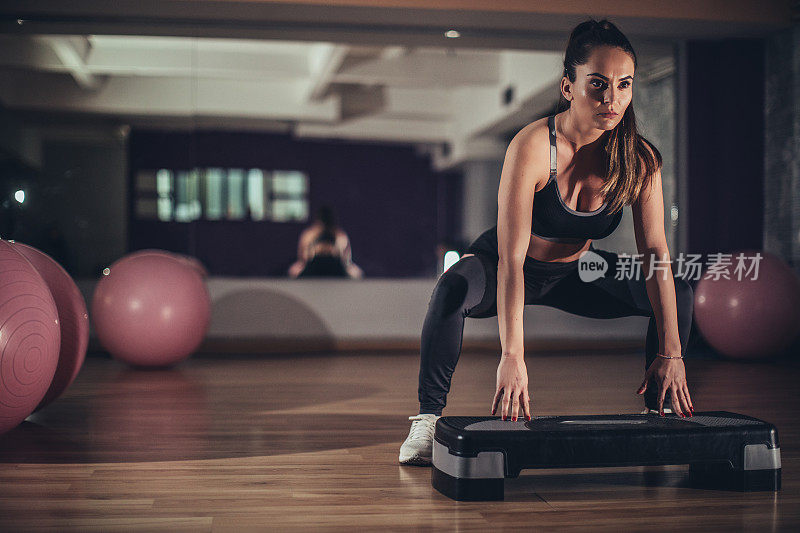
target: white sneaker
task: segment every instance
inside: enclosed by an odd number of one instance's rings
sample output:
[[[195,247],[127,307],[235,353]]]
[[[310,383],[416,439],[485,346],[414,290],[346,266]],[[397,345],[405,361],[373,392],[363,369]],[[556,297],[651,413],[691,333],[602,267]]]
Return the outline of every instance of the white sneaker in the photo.
[[[408,436],[403,443],[400,449],[399,460],[400,464],[415,465],[425,466],[431,464],[434,432],[436,422],[440,417],[433,414],[419,414],[408,418],[413,421]]]

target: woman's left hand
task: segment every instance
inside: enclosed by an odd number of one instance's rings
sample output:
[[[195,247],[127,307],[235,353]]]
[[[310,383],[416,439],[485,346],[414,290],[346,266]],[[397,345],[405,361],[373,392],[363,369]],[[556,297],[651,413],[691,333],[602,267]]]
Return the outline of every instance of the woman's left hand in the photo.
[[[668,359],[660,357],[656,357],[647,370],[642,384],[636,394],[643,394],[647,388],[651,379],[659,385],[658,397],[658,411],[664,417],[663,407],[666,391],[670,391],[673,408],[679,416],[686,417],[685,412],[692,417],[693,406],[686,379],[684,363],[682,359]]]

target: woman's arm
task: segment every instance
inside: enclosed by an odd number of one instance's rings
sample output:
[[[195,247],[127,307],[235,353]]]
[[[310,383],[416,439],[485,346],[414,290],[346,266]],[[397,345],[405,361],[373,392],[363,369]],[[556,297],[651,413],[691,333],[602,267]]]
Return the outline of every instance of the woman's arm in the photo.
[[[352,252],[350,243],[349,238],[346,233],[342,229],[337,235],[336,239],[337,243],[337,247],[340,251],[340,256],[345,265],[348,265],[352,263]]]
[[[664,210],[661,174],[659,169],[654,174],[651,181],[632,205],[632,210],[635,236],[639,253],[643,255],[642,274],[646,276],[646,288],[656,322],[659,347],[658,354],[675,357],[683,355],[679,336],[675,287],[664,227]],[[659,412],[663,412],[664,397],[669,390],[673,407],[678,415],[691,412],[691,399],[688,388],[683,360],[657,357],[647,370],[643,383],[637,392],[642,395],[652,376],[658,385],[658,404]],[[653,266],[658,268],[649,274]]]
[[[316,230],[315,232],[312,226],[302,231],[298,241],[298,248],[297,253],[298,257],[297,261],[305,263],[311,259],[311,245],[315,237],[316,239]]]
[[[534,191],[549,169],[549,154],[547,137],[536,139],[537,132],[522,130],[509,144],[503,165],[498,193],[498,215],[497,228],[499,256],[497,278],[497,308],[499,331],[502,349],[501,361],[498,368],[497,387],[492,405],[493,414],[502,398],[502,418],[509,414],[515,421],[521,401],[525,416],[530,420],[529,399],[527,385],[527,372],[524,362],[524,333],[523,329],[524,285],[523,267],[530,239]]]
[[[642,275],[647,276],[653,266],[664,271],[655,270],[646,281],[646,287],[656,320],[659,344],[659,353],[672,356],[681,356],[681,345],[678,331],[677,310],[675,289],[664,225],[664,210],[661,173],[658,169],[653,176],[650,186],[643,189],[639,197],[632,205],[634,229],[638,252],[643,255],[642,264]],[[656,265],[654,260],[659,260]]]
[[[311,259],[310,248],[312,233],[312,228],[306,228],[301,233],[298,239],[297,260],[289,267],[288,272],[289,277],[293,278],[297,278],[304,268],[307,262]]]
[[[524,291],[523,266],[530,240],[534,192],[544,164],[534,149],[530,135],[522,137],[518,134],[511,142],[507,150],[502,170],[498,193],[498,214],[497,227],[499,262],[498,269],[497,306],[500,338],[504,356],[522,357],[524,352],[522,319],[524,303]]]

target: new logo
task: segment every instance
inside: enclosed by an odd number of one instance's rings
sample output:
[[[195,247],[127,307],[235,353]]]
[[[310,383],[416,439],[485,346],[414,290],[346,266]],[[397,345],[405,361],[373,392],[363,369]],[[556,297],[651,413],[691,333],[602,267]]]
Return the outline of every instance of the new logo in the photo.
[[[580,256],[578,265],[579,275],[580,279],[585,282],[591,282],[601,277],[604,277],[609,267],[607,261],[600,255],[592,251],[587,250]]]

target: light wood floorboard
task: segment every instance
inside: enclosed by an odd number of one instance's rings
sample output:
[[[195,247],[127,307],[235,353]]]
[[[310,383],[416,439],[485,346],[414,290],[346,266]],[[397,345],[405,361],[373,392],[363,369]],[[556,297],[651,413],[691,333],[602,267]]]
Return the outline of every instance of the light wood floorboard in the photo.
[[[506,480],[506,501],[486,503],[453,502],[431,488],[429,468],[398,466],[397,454],[416,409],[417,354],[411,353],[334,353],[317,355],[200,357],[167,371],[135,371],[102,356],[89,357],[76,382],[62,398],[0,439],[0,531],[108,531],[389,530],[483,531],[534,528],[563,531],[743,531],[800,531],[800,424],[799,365],[793,362],[748,364],[708,359],[686,360],[695,411],[726,410],[745,413],[775,423],[780,433],[784,488],[779,492],[739,493],[689,488],[686,466],[528,470],[518,479]],[[635,353],[592,353],[585,350],[573,353],[537,353],[527,357],[535,415],[634,413],[641,411],[642,399],[634,393],[643,378],[643,358]],[[446,414],[487,415],[494,385],[497,356],[491,353],[464,353],[455,375]]]

